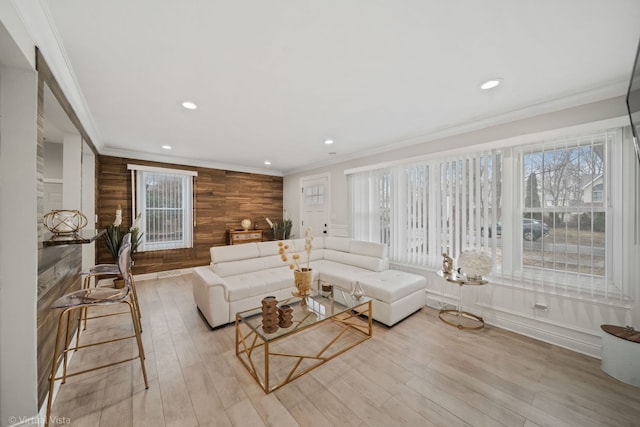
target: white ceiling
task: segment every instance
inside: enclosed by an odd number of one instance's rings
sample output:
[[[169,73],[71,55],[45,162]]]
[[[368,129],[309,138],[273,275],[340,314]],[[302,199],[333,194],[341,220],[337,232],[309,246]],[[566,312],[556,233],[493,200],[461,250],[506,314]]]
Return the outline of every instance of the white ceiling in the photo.
[[[210,0],[44,0],[19,7],[33,29],[32,8],[41,7],[63,61],[55,58],[55,49],[43,50],[46,60],[61,77],[80,116],[85,118],[89,134],[101,153],[155,159],[168,154],[160,145],[167,144],[174,147],[166,161],[221,166],[231,169],[283,174],[407,144],[427,141],[437,134],[488,125],[619,95],[625,93],[640,33],[640,1],[636,0],[449,0],[279,0],[216,1]],[[481,91],[478,84],[492,77],[504,78],[502,86],[490,91]],[[184,99],[196,102],[200,108],[190,112],[179,106]],[[33,32],[36,42],[43,32],[39,25]],[[336,141],[332,147],[322,144],[327,137]]]

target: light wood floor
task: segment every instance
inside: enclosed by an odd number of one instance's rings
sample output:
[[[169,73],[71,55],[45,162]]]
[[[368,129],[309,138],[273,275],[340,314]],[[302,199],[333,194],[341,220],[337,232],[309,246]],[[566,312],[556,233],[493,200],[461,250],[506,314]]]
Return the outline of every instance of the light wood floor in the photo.
[[[143,314],[143,335],[150,388],[145,391],[138,361],[75,377],[61,387],[52,414],[77,426],[291,426],[468,426],[640,426],[640,390],[610,378],[601,371],[598,360],[492,327],[477,332],[461,332],[440,322],[435,310],[426,308],[392,328],[374,325],[374,337],[269,395],[263,392],[236,358],[234,351],[234,329],[231,325],[212,331],[196,311],[191,292],[190,275],[137,283]],[[135,353],[131,341],[77,353],[71,363],[71,369],[80,369],[89,362],[112,357],[119,351]],[[111,335],[131,329],[125,316],[111,317],[107,326],[90,325],[83,337]]]

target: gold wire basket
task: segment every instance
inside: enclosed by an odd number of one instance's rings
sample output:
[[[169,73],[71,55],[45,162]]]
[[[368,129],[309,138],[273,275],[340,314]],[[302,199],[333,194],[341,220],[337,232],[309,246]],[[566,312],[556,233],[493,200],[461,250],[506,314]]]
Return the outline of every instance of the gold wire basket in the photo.
[[[44,215],[44,226],[54,234],[70,234],[75,233],[86,226],[88,222],[86,217],[80,212],[76,210],[53,210]]]

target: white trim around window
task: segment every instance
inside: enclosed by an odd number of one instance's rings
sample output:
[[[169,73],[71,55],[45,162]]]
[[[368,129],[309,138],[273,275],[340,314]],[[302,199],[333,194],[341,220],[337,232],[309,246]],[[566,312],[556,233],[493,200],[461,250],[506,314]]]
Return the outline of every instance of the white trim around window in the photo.
[[[194,210],[193,191],[193,179],[198,175],[196,171],[175,169],[129,164],[127,169],[131,171],[133,217],[138,218],[137,224],[142,234],[142,239],[138,251],[146,251],[163,250],[193,247]]]

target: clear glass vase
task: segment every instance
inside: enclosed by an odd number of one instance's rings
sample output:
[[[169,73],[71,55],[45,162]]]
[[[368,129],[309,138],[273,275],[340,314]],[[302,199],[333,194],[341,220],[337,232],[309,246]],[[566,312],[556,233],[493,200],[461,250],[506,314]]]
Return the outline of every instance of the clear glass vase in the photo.
[[[359,281],[355,281],[357,282],[352,283],[351,295],[356,299],[358,300],[364,297],[365,295],[364,291]]]

